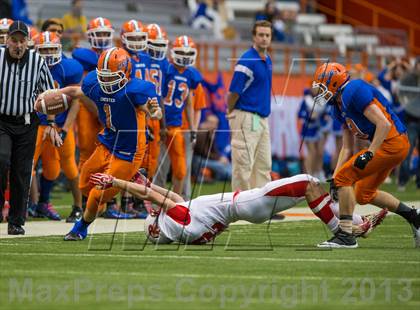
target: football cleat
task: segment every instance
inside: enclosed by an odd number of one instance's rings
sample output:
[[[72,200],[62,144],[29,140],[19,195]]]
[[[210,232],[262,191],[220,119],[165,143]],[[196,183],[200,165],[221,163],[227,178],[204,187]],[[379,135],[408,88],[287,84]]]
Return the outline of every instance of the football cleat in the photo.
[[[87,227],[84,227],[83,228],[81,219],[80,219],[76,221],[73,227],[70,232],[65,235],[64,240],[65,241],[80,241],[85,239],[87,235]]]
[[[345,232],[340,229],[339,229],[332,238],[317,245],[317,247],[322,248],[357,248],[358,244],[356,238],[351,234]]]
[[[52,220],[59,221],[61,220],[61,218],[57,211],[56,211],[51,203],[38,203],[36,210],[37,216],[42,217],[46,217]]]
[[[353,225],[353,235],[356,237],[360,237],[367,238],[370,233],[379,225],[380,225],[386,216],[389,210],[385,209],[381,209],[380,211],[375,213],[369,214],[365,216],[362,216],[363,222],[362,224],[358,225]]]
[[[77,206],[72,206],[72,210],[70,214],[66,219],[66,222],[69,223],[74,223],[82,217],[83,213],[83,209]]]

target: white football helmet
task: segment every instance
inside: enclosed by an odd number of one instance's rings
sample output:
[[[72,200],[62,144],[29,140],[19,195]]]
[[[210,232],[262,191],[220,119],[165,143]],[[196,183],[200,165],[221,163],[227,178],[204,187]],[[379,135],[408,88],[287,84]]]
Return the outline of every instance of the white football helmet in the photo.
[[[159,220],[159,216],[152,216],[149,214],[145,220],[144,225],[144,231],[148,240],[155,244],[168,244],[172,242],[172,240],[165,236],[165,234],[160,230],[158,220]]]

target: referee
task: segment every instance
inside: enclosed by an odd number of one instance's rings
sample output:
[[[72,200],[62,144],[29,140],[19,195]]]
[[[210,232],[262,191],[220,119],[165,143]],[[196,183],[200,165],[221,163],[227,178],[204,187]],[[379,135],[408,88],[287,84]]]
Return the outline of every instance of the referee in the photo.
[[[18,235],[26,233],[22,227],[25,223],[26,209],[31,178],[33,158],[39,120],[33,108],[34,103],[38,95],[45,90],[54,88],[54,81],[44,60],[33,50],[28,50],[28,27],[21,21],[16,21],[9,26],[6,48],[0,48],[0,208],[4,206],[5,199],[4,195],[9,177],[10,191],[10,209],[8,221],[8,235]]]

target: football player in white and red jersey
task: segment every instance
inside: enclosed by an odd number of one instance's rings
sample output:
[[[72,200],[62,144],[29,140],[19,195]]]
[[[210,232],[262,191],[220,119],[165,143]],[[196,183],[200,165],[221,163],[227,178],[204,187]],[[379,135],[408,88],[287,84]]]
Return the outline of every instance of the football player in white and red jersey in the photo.
[[[250,190],[201,196],[186,202],[180,195],[151,183],[141,174],[137,173],[133,182],[124,181],[107,174],[97,173],[90,176],[90,182],[98,188],[104,189],[114,187],[126,190],[135,196],[152,201],[161,208],[156,212],[151,212],[145,222],[145,232],[148,239],[154,243],[162,243],[179,242],[189,244],[203,244],[213,240],[216,236],[222,232],[232,223],[240,220],[244,220],[253,223],[262,223],[269,220],[276,214],[292,207],[306,199],[312,211],[328,226],[331,231],[336,231],[339,227],[338,208],[334,207],[330,197],[321,186],[318,179],[306,174],[299,175],[270,182],[263,187]],[[371,229],[379,224],[387,213],[382,210],[368,218],[354,217],[354,234],[358,236],[366,235]]]

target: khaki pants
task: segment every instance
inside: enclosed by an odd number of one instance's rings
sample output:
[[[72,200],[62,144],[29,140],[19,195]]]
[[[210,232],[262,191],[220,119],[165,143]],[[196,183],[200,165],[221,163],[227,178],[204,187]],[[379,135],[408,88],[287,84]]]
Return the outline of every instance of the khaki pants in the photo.
[[[259,117],[254,114],[240,110],[234,109],[229,116],[229,123],[231,131],[232,165],[232,190],[246,190],[263,186],[271,180],[270,174],[272,162],[271,159],[271,149],[268,119]]]

